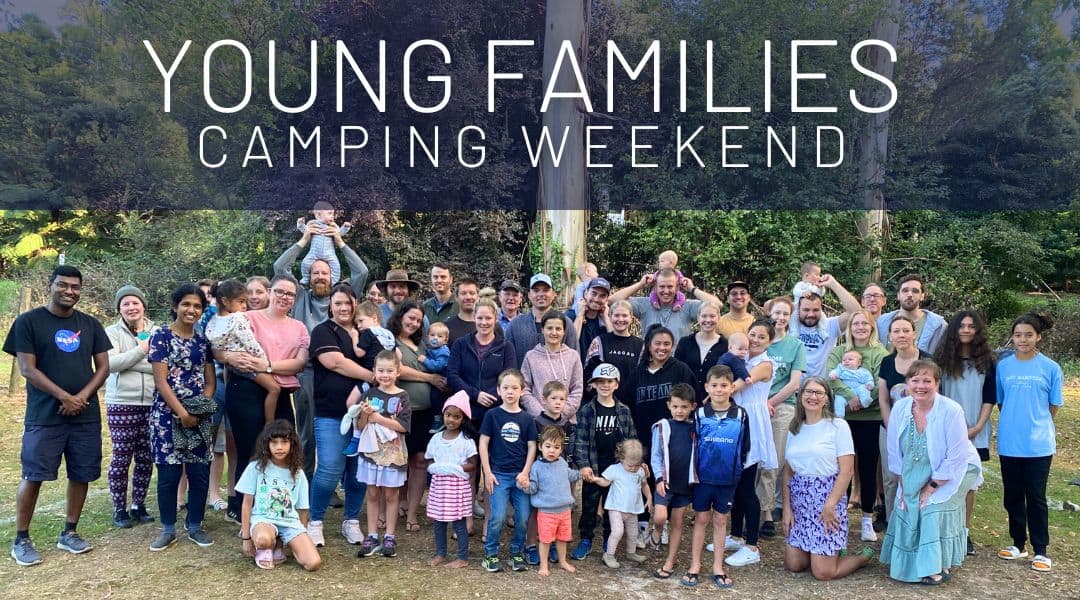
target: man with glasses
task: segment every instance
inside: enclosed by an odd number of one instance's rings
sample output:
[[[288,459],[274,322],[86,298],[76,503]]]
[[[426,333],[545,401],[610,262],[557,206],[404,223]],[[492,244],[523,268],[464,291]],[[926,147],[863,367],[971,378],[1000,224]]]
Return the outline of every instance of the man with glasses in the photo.
[[[298,242],[286,250],[273,264],[274,276],[289,274],[301,252],[308,246],[314,234],[324,234],[332,237],[334,245],[344,254],[350,273],[348,283],[356,293],[362,294],[369,272],[368,267],[355,251],[345,244],[337,225],[333,223],[320,227],[313,222],[307,226]],[[311,266],[308,288],[299,284],[296,300],[291,313],[292,317],[304,323],[309,333],[319,324],[328,319],[331,292],[333,283],[330,264],[318,258]],[[304,453],[304,469],[309,481],[313,475],[315,463],[315,441],[313,427],[313,371],[310,362],[298,376],[300,384],[299,392],[294,396],[296,426]]]
[[[74,554],[88,553],[92,548],[76,531],[90,483],[100,477],[102,455],[101,432],[101,415],[96,392],[104,384],[109,372],[108,351],[112,346],[99,320],[73,308],[81,297],[82,276],[77,268],[62,265],[55,268],[48,281],[50,298],[47,305],[22,314],[14,321],[3,347],[4,352],[13,355],[26,382],[27,399],[20,456],[22,475],[17,491],[16,534],[10,556],[21,566],[35,565],[43,561],[29,537],[29,526],[34,513],[42,482],[56,480],[62,457],[65,463],[68,481],[66,497],[66,521],[56,547]]]

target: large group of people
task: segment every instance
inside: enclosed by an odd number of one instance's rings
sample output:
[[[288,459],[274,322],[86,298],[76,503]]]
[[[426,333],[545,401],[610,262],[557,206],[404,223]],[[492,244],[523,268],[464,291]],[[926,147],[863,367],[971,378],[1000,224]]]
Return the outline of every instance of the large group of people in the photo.
[[[648,548],[665,556],[653,576],[666,580],[676,572],[687,507],[696,512],[683,585],[699,585],[704,550],[713,551],[711,582],[724,589],[734,583],[728,570],[759,562],[765,550],[782,553],[785,568],[824,579],[844,578],[877,556],[895,580],[940,586],[975,548],[968,533],[983,462],[990,460],[992,408],[1002,412],[996,438],[1012,543],[997,554],[1004,560],[1026,559],[1037,572],[1051,570],[1045,487],[1055,449],[1054,415],[1062,402],[1062,369],[1038,349],[1052,323],[1042,314],[1026,313],[1012,324],[1012,352],[999,357],[989,345],[983,318],[965,309],[949,319],[924,308],[925,282],[914,273],[899,280],[898,309],[889,313],[883,286],[866,285],[861,301],[813,263],[804,264],[793,296],[777,296],[757,308],[748,283],[734,280],[717,296],[698,287],[665,252],[656,271],[618,291],[593,268],[568,311],[557,310],[555,282],[545,273],[533,274],[526,287],[509,278],[487,299],[478,282],[437,263],[430,269],[430,297],[420,298],[424,285],[397,268],[367,288],[368,268],[324,209],[274,264],[274,276],[179,285],[170,298],[171,322],[149,321],[146,295],[133,284],[115,292],[116,322],[107,327],[77,308],[83,282],[77,268],[58,266],[49,279],[49,303],[17,317],[4,345],[28,381],[13,559],[25,566],[43,561],[28,533],[41,482],[56,480],[61,458],[67,463],[67,521],[56,546],[77,555],[93,548],[76,530],[89,483],[101,476],[102,444],[97,392],[103,385],[112,455],[107,478],[117,527],[160,521],[151,552],[177,544],[179,510],[184,509],[187,538],[202,547],[214,544],[202,524],[208,506],[240,525],[241,549],[261,568],[274,568],[290,554],[307,571],[321,567],[318,548],[328,544],[327,508],[344,493],[340,535],[363,556],[397,556],[398,521],[417,532],[424,514],[435,530],[433,566],[466,567],[470,536],[481,536],[485,571],[548,569],[548,561],[570,572],[593,551],[599,524],[603,564],[618,569],[620,543],[629,562],[643,562]],[[882,543],[849,552],[849,498],[861,541]],[[157,471],[157,519],[145,505],[153,470]],[[300,281],[289,272],[306,247],[320,254],[303,262]],[[507,561],[498,556],[506,523],[513,523]],[[834,317],[822,314],[830,291],[844,308]],[[760,543],[780,533],[787,545],[783,551]],[[349,277],[340,281],[335,249],[344,255]],[[448,560],[448,532],[457,537],[456,559]],[[575,545],[570,513],[580,504]]]

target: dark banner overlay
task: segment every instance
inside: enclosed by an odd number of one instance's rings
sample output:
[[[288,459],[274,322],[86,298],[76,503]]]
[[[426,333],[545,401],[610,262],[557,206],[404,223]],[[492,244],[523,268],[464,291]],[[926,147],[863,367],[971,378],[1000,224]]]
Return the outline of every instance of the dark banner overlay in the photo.
[[[951,13],[931,10],[921,3],[849,2],[777,3],[614,2],[349,2],[342,0],[280,7],[207,3],[116,2],[75,11],[60,24],[13,14],[0,38],[3,129],[0,150],[0,209],[254,208],[307,210],[322,199],[341,209],[472,210],[552,208],[585,209],[859,209],[1030,210],[1066,208],[1080,190],[1080,98],[1074,12],[1062,7],[960,2]]]

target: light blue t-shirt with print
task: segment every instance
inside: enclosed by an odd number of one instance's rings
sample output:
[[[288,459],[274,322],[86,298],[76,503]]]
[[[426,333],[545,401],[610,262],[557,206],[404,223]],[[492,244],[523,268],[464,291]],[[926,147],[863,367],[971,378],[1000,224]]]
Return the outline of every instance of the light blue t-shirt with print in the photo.
[[[808,327],[804,326],[796,320],[792,332],[804,344],[807,369],[805,375],[825,377],[825,366],[829,354],[836,345],[837,341],[841,334],[840,327],[840,317],[828,317],[814,327]]]
[[[1063,402],[1063,372],[1059,364],[1038,352],[1033,358],[1022,362],[1014,355],[1001,360],[997,366],[997,401],[1001,411],[998,429],[998,455],[1012,457],[1043,457],[1056,454],[1056,430],[1050,411],[1050,406],[1061,406]]]
[[[259,470],[257,461],[252,461],[245,469],[235,487],[236,491],[254,496],[251,518],[251,525],[263,522],[285,527],[303,528],[297,511],[309,509],[309,490],[308,481],[303,470],[298,470],[295,476],[291,475],[288,469],[282,468],[268,462],[264,470]]]

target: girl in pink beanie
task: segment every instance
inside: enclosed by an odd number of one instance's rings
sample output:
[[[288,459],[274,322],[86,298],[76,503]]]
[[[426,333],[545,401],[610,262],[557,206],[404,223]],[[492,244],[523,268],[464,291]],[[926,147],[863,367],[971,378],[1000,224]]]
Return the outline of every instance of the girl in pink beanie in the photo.
[[[460,390],[445,401],[442,414],[444,423],[444,431],[433,436],[428,445],[425,456],[428,461],[428,471],[432,476],[427,507],[427,516],[434,522],[435,556],[429,563],[430,567],[444,564],[451,568],[467,567],[468,547],[467,518],[471,516],[473,499],[469,475],[477,469],[477,451],[475,441],[463,430],[472,420],[468,394]],[[447,527],[452,524],[458,545],[456,559],[447,563]]]

